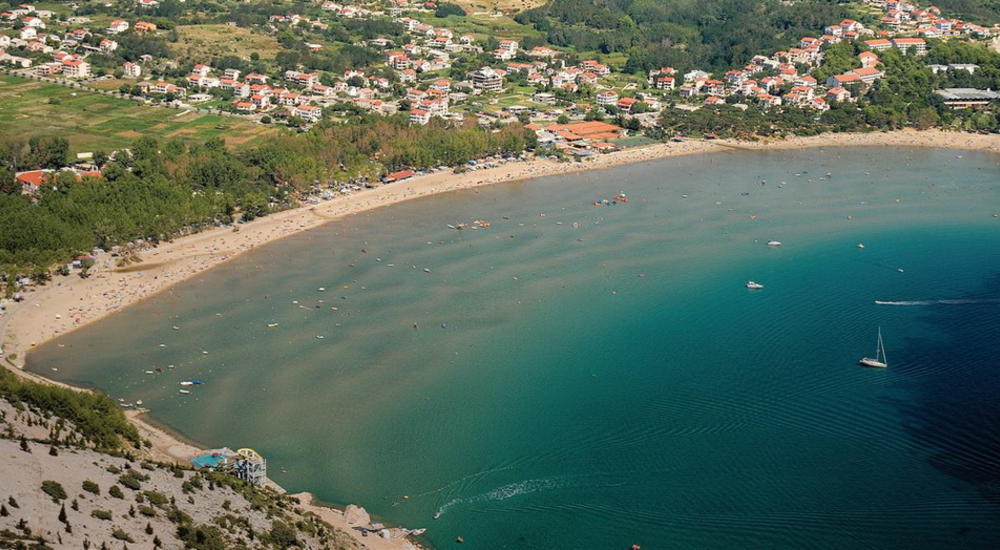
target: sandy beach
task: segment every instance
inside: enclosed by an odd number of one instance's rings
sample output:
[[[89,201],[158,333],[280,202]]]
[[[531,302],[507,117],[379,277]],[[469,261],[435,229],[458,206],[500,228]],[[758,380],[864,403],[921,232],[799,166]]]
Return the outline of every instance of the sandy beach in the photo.
[[[904,130],[890,133],[834,134],[754,142],[688,140],[683,142],[659,144],[590,158],[581,162],[560,162],[544,159],[509,163],[494,168],[457,174],[446,170],[336,198],[317,205],[307,205],[267,216],[240,226],[237,233],[231,228],[217,228],[175,240],[141,252],[142,263],[116,270],[106,254],[89,279],[56,277],[50,284],[26,292],[24,301],[9,308],[8,314],[0,318],[0,341],[6,354],[19,367],[23,368],[26,355],[31,348],[100,319],[252,249],[295,233],[316,227],[337,218],[421,197],[501,182],[509,182],[551,175],[598,169],[674,156],[739,149],[750,150],[775,150],[814,147],[861,146],[935,147],[1000,152],[1000,136],[938,131]]]
[[[493,168],[455,174],[450,171],[441,171],[335,198],[317,205],[307,205],[273,214],[239,226],[238,233],[230,227],[212,229],[164,243],[139,253],[142,262],[117,270],[108,254],[101,255],[89,278],[57,277],[49,284],[26,291],[23,302],[11,306],[7,315],[0,318],[0,336],[4,351],[20,369],[24,367],[26,354],[34,347],[98,320],[254,248],[342,217],[421,197],[503,182],[509,182],[557,174],[596,169],[672,156],[726,150],[720,143],[692,140],[679,143],[662,144],[595,157],[582,162],[561,162],[545,159],[509,163]]]
[[[102,254],[89,279],[58,276],[45,286],[32,289],[24,294],[24,301],[9,306],[7,314],[0,317],[0,341],[8,363],[24,376],[25,357],[34,347],[103,318],[252,249],[293,234],[319,226],[331,220],[417,198],[491,184],[608,167],[675,156],[733,150],[775,150],[817,147],[859,146],[932,147],[1000,152],[1000,135],[983,135],[932,130],[926,131],[905,130],[890,133],[834,134],[754,142],[690,140],[659,144],[589,158],[581,162],[560,162],[544,159],[507,163],[494,168],[455,174],[450,171],[438,172],[336,198],[316,205],[307,205],[267,216],[239,226],[238,232],[230,228],[219,228],[180,238],[140,252],[141,262],[122,269],[116,268],[109,254]],[[131,412],[129,416],[153,444],[153,453],[161,460],[186,461],[198,448],[143,420],[141,414]],[[310,504],[310,509],[337,527],[350,527],[343,512]],[[300,494],[304,506],[311,501],[311,495]],[[367,537],[358,541],[377,549]]]

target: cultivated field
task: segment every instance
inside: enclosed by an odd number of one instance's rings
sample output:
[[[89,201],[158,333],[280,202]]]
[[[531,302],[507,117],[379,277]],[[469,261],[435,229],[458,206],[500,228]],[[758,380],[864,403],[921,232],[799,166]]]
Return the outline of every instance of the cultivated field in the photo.
[[[105,150],[126,146],[139,137],[148,136],[179,139],[183,141],[202,142],[211,137],[222,137],[230,144],[243,143],[280,130],[228,117],[144,105],[128,100],[104,96],[93,92],[4,75],[0,77],[0,131],[7,135],[27,136],[40,135],[62,135],[70,141],[72,153]]]
[[[179,37],[178,42],[170,45],[171,52],[176,58],[189,60],[196,63],[202,62],[209,63],[213,57],[232,55],[247,59],[253,51],[258,53],[261,59],[272,60],[282,48],[274,37],[258,33],[249,29],[222,24],[210,24],[206,25],[180,25],[175,28]]]
[[[537,31],[532,27],[518,23],[508,16],[471,16],[465,17],[451,16],[446,18],[430,17],[422,17],[420,20],[432,25],[446,27],[458,34],[473,34],[477,39],[484,40],[491,38],[514,38],[529,37],[544,39],[544,33]]]
[[[545,4],[547,0],[458,0],[455,2],[464,8],[469,14],[476,13],[499,11],[505,13],[514,13],[534,8]]]

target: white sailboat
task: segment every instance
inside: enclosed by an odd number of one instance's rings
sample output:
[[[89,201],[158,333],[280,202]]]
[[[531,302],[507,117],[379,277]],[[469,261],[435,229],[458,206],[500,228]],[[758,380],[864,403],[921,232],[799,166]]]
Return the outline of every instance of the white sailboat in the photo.
[[[876,358],[863,357],[859,362],[860,365],[877,368],[884,368],[888,367],[880,328],[879,326],[876,349]]]

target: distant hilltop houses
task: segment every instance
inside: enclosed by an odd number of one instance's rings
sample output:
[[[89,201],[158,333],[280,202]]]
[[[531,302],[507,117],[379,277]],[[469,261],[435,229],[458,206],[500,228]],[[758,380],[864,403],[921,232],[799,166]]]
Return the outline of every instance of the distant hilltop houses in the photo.
[[[59,81],[87,81],[103,74],[127,81],[121,88],[131,95],[189,106],[206,105],[257,121],[309,125],[347,104],[366,113],[403,116],[414,125],[460,120],[473,113],[484,126],[521,120],[543,128],[565,117],[581,118],[593,110],[622,116],[635,128],[657,124],[656,113],[670,105],[690,109],[725,104],[756,105],[765,110],[792,108],[826,111],[835,103],[856,101],[886,75],[882,59],[890,48],[914,57],[927,54],[929,40],[990,39],[992,29],[944,15],[939,8],[891,0],[864,0],[879,15],[834,21],[780,50],[754,56],[745,65],[720,72],[659,66],[643,75],[621,74],[599,58],[583,58],[525,36],[476,34],[437,24],[450,19],[430,19],[435,3],[407,1],[315,1],[312,10],[286,5],[281,12],[261,16],[251,30],[282,37],[282,47],[300,54],[301,62],[276,69],[274,64],[212,67],[213,59],[167,59],[124,52],[125,36],[163,37],[154,17],[159,0],[133,0],[137,9],[93,22],[81,15],[58,21],[51,12],[23,4],[0,14],[0,65]],[[337,72],[314,61],[335,50],[323,35],[336,20],[392,22],[403,32],[375,35],[361,43],[377,60]],[[863,49],[849,69],[834,75],[823,69],[828,49],[845,42]],[[538,139],[569,147],[566,133],[544,131]],[[933,72],[976,71],[976,65],[930,67]],[[983,102],[954,100],[953,105],[981,106]],[[244,60],[250,52],[233,52]]]

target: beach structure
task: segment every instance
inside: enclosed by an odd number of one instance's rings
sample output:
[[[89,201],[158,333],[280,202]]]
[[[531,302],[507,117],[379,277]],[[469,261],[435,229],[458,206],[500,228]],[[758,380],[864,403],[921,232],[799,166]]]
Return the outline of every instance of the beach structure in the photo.
[[[385,175],[382,179],[382,183],[392,183],[409,179],[415,176],[415,172],[408,170],[401,171],[395,172]]]
[[[971,88],[944,88],[934,92],[943,98],[945,105],[953,109],[962,109],[982,107],[987,105],[991,102],[1000,99],[1000,93],[989,89],[983,90]]]
[[[266,460],[258,453],[254,450],[249,448],[242,448],[237,451],[239,458],[235,461],[233,472],[237,477],[246,481],[256,486],[263,486],[267,480]]]
[[[191,459],[191,463],[196,467],[217,471],[226,472],[255,486],[263,486],[267,481],[266,459],[254,450],[249,448],[242,448],[236,451],[224,446],[224,448],[209,450]]]

